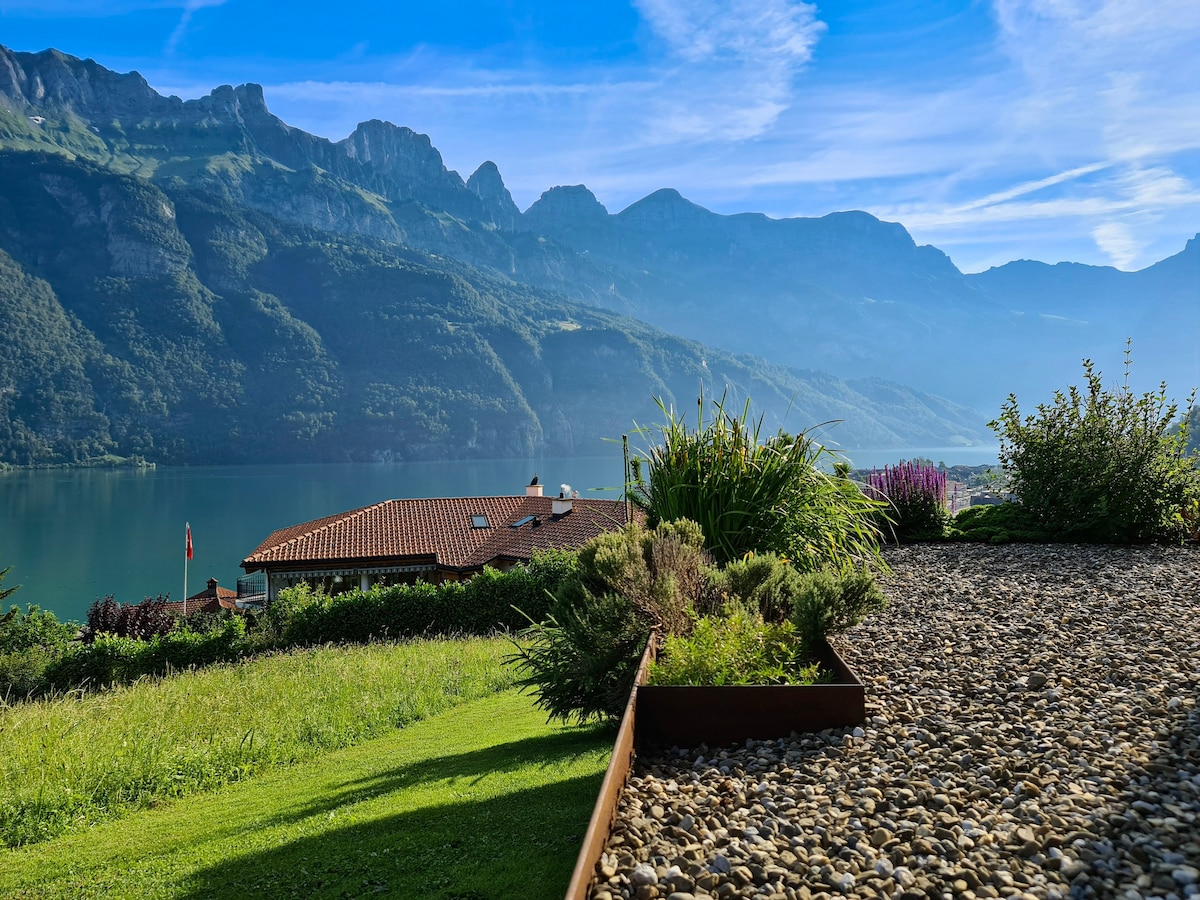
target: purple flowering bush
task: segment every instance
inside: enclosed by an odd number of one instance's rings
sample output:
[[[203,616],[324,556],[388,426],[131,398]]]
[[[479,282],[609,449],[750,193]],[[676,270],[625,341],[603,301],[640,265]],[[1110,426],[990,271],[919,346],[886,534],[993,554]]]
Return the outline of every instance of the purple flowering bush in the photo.
[[[897,540],[925,539],[943,537],[951,516],[947,504],[947,475],[934,466],[915,462],[902,461],[895,466],[885,466],[882,471],[873,469],[867,480],[867,493],[873,498],[886,501],[889,505],[883,514],[887,519],[879,523],[885,533],[890,530]]]

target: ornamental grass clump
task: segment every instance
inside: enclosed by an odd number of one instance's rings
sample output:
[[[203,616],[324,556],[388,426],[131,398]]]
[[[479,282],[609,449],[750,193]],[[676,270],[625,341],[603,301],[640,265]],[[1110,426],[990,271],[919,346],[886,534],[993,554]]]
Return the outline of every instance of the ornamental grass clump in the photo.
[[[889,505],[876,522],[884,532],[890,530],[898,541],[904,540],[936,538],[943,536],[950,517],[947,505],[947,480],[945,472],[932,465],[927,465],[914,461],[902,461],[895,466],[885,466],[882,471],[874,470],[868,475],[867,490],[869,494],[885,501]]]
[[[658,400],[667,421],[657,427],[660,442],[633,459],[632,481],[627,487],[631,500],[647,512],[650,523],[688,519],[699,524],[705,537],[705,548],[721,566],[742,557],[748,552],[775,552],[790,559],[795,566],[807,570],[870,565],[883,568],[875,515],[885,504],[866,496],[850,479],[823,471],[824,464],[835,462],[834,455],[804,431],[794,437],[781,432],[768,439],[762,435],[763,419],[751,417],[749,400],[740,416],[726,409],[723,398],[713,404],[712,415],[705,422],[703,397],[699,398],[694,429]]]

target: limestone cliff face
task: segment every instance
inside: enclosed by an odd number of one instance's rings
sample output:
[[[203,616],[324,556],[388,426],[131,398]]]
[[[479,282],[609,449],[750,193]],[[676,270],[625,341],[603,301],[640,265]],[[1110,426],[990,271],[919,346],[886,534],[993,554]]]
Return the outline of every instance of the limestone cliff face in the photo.
[[[490,217],[490,221],[502,230],[511,231],[516,230],[521,220],[521,213],[504,183],[496,164],[489,160],[480,165],[467,181],[466,187],[480,198]]]
[[[550,235],[574,248],[591,250],[597,243],[606,244],[612,217],[591,191],[582,185],[552,187],[546,191],[525,211],[523,224],[525,228],[539,234]]]

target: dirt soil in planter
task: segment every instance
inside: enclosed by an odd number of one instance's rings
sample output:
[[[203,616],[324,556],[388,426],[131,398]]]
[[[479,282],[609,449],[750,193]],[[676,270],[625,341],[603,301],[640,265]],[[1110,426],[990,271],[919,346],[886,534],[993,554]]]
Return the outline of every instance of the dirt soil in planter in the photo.
[[[814,897],[965,898],[1200,898],[1200,546],[1122,548],[1064,545],[924,545],[888,551],[894,574],[883,583],[892,605],[838,641],[838,649],[867,685],[868,719],[865,726],[723,749],[702,747],[637,761],[591,894],[592,898]]]

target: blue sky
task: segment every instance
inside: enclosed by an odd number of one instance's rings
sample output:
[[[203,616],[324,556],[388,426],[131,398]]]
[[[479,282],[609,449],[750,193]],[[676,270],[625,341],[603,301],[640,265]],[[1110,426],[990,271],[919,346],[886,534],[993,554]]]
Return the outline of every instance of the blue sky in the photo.
[[[551,185],[585,183],[613,213],[660,187],[674,187],[691,200],[721,213],[759,211],[774,216],[810,216],[857,208],[905,225],[919,243],[935,243],[967,272],[1019,258],[1077,261],[1136,269],[1179,251],[1200,229],[1200,3],[1195,0],[926,0],[854,0],[810,4],[788,0],[588,0],[476,0],[325,3],[299,0],[0,0],[0,43],[17,50],[59,49],[121,71],[138,70],[159,91],[197,98],[219,84],[262,83],[269,108],[287,122],[337,141],[363,120],[379,117],[429,134],[449,165],[466,177],[485,159],[496,161],[518,205],[525,208]]]

